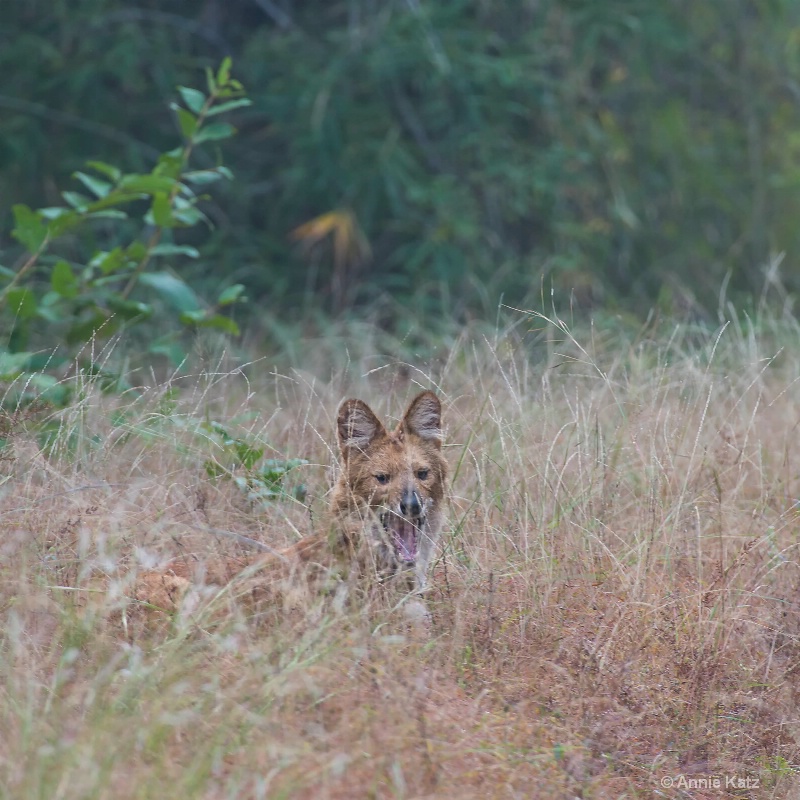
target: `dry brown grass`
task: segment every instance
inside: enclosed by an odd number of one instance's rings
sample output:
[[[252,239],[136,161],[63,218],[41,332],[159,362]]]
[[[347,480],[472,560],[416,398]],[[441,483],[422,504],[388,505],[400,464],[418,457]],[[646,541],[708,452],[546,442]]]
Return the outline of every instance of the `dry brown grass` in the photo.
[[[797,350],[767,362],[778,348],[731,327],[718,340],[679,333],[669,341],[611,345],[590,334],[576,342],[558,324],[548,323],[553,344],[546,360],[513,335],[453,342],[424,368],[370,355],[368,342],[345,363],[336,342],[309,345],[304,371],[224,370],[148,389],[138,400],[104,398],[88,383],[63,413],[55,443],[43,449],[36,435],[47,412],[5,418],[0,543],[0,796],[11,798],[443,798],[796,796],[800,740],[800,573],[797,561]],[[314,592],[301,582],[274,602],[244,603],[236,587],[198,589],[173,617],[130,601],[135,575],[178,555],[197,573],[246,551],[220,529],[281,547],[316,528],[335,466],[332,414],[344,395],[362,396],[381,413],[397,414],[419,386],[437,389],[446,401],[447,452],[453,475],[448,523],[431,583],[429,628],[408,622],[399,596],[331,582]],[[210,479],[203,466],[220,446],[201,429],[208,417],[265,446],[275,457],[304,457],[308,499],[255,507],[231,481]],[[660,788],[664,778],[735,775],[759,780],[759,790]]]

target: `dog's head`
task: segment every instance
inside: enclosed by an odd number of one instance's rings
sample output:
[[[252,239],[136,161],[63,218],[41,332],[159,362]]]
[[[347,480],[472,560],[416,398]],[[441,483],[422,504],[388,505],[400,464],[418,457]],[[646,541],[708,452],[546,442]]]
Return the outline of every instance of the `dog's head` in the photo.
[[[441,403],[433,392],[426,390],[413,399],[397,427],[392,431],[388,431],[367,404],[360,400],[350,399],[341,404],[338,415],[338,437],[344,464],[344,475],[350,495],[358,503],[365,503],[378,515],[399,567],[412,568],[426,567],[432,544],[432,536],[438,532],[441,517],[447,466],[441,452],[442,444]]]

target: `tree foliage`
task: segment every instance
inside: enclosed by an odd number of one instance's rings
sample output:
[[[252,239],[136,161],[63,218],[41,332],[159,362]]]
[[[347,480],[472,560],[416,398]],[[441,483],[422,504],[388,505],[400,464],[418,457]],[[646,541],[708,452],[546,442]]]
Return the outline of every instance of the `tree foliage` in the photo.
[[[201,4],[140,2],[135,8],[121,0],[36,1],[5,8],[0,60],[5,78],[0,106],[0,203],[50,203],[54,187],[88,158],[124,159],[140,171],[174,134],[174,121],[164,109],[176,85],[191,85],[202,67],[231,54],[254,105],[233,112],[241,132],[227,159],[238,180],[208,213],[217,225],[208,249],[182,273],[194,285],[213,288],[227,276],[276,313],[303,304],[337,310],[385,296],[428,313],[494,306],[501,293],[517,301],[550,285],[587,305],[622,301],[645,308],[677,291],[712,306],[723,283],[744,293],[762,287],[761,267],[774,251],[788,252],[787,288],[799,288],[792,266],[798,250],[800,90],[800,8],[790,0],[616,0],[600,3],[589,0],[455,0],[448,2],[350,0],[336,3],[289,0],[207,0]],[[16,256],[13,243],[4,241],[3,264]],[[180,244],[194,245],[191,232],[177,237]]]

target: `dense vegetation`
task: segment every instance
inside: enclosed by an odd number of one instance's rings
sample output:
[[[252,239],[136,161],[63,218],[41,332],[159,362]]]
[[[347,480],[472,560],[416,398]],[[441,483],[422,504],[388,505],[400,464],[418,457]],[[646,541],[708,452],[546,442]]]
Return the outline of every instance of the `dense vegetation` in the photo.
[[[0,292],[0,325],[10,333],[0,349],[0,379],[14,387],[4,392],[4,406],[45,391],[48,399],[64,405],[70,394],[51,372],[66,366],[99,374],[104,387],[120,389],[127,385],[125,360],[108,368],[109,355],[123,334],[156,316],[168,322],[164,336],[156,335],[162,325],[151,325],[142,339],[146,364],[155,355],[164,355],[180,366],[188,355],[180,343],[179,325],[195,330],[207,327],[238,335],[239,325],[225,312],[245,298],[243,284],[226,285],[214,300],[203,300],[175,270],[162,268],[163,262],[199,257],[198,249],[175,241],[175,233],[211,221],[201,209],[207,187],[232,176],[222,164],[200,170],[194,166],[199,148],[229,138],[235,129],[220,116],[250,105],[242,86],[230,73],[230,58],[225,58],[217,71],[207,69],[205,91],[178,86],[181,103],[171,103],[184,143],[160,155],[152,169],[145,173],[127,173],[103,161],[91,161],[73,176],[83,190],[62,192],[63,204],[34,210],[23,204],[15,204],[13,236],[24,249],[17,270],[0,269],[5,284]],[[97,240],[112,241],[107,250],[96,245]]]
[[[0,692],[0,798],[173,797],[678,797],[692,777],[751,780],[765,797],[795,798],[800,759],[800,623],[796,556],[800,484],[794,452],[800,324],[792,307],[800,230],[800,4],[786,0],[305,0],[28,0],[4,4],[0,41]],[[278,550],[327,527],[326,507],[337,466],[335,411],[343,397],[361,396],[389,419],[422,387],[435,389],[445,403],[445,454],[451,467],[445,526],[423,615],[410,615],[402,591],[333,571],[321,582],[254,569],[247,553]]]
[[[215,226],[211,233],[178,232],[179,245],[203,245],[200,260],[174,266],[206,296],[216,296],[222,283],[243,283],[260,308],[341,310],[377,301],[387,323],[412,300],[421,313],[445,310],[451,317],[494,310],[501,295],[519,302],[554,287],[560,300],[590,307],[621,304],[644,313],[656,302],[668,311],[689,306],[715,311],[721,286],[730,294],[762,291],[765,265],[775,253],[786,251],[782,277],[773,269],[767,280],[794,291],[800,199],[800,7],[789,0],[674,0],[670,2],[565,0],[422,3],[417,0],[327,2],[279,0],[207,0],[201,3],[108,0],[34,1],[5,7],[0,46],[4,85],[0,95],[0,263],[12,270],[22,257],[10,235],[14,202],[37,207],[62,203],[60,191],[75,188],[70,175],[89,159],[108,161],[130,172],[147,173],[160,152],[174,147],[178,126],[169,107],[178,85],[199,86],[205,69],[228,55],[254,103],[232,115],[240,134],[221,149],[236,179],[203,208]],[[112,249],[116,228],[104,238],[81,246]],[[205,167],[217,166],[217,153],[204,152]]]

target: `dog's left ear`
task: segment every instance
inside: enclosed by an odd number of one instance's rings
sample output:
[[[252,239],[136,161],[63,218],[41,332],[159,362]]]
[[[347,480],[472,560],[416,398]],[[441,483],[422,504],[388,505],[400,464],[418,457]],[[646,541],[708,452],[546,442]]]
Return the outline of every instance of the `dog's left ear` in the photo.
[[[412,400],[405,413],[400,426],[404,432],[415,435],[426,441],[430,441],[440,448],[442,443],[443,437],[441,422],[441,403],[438,397],[431,391],[423,391]]]

